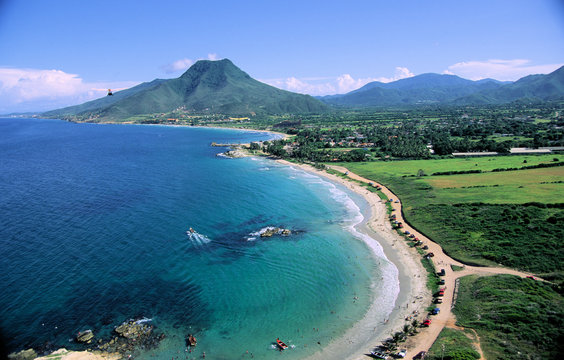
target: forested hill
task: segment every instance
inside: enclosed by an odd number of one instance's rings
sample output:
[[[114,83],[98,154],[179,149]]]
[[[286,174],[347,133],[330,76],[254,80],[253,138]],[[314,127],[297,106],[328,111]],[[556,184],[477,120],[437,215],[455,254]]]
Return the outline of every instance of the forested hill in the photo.
[[[202,60],[197,62],[178,78],[167,80],[155,80],[109,96],[80,105],[47,112],[42,115],[50,117],[74,118],[104,121],[126,119],[136,115],[163,113],[182,108],[188,113],[200,114],[205,113],[214,113],[240,115],[294,113],[319,113],[327,110],[327,106],[313,97],[281,90],[253,79],[227,59],[216,61]]]
[[[491,79],[487,79],[476,81],[467,80],[454,75],[424,74],[388,83],[372,82],[361,88],[343,95],[320,97],[321,100],[329,104],[348,107],[366,107],[400,105],[437,104],[469,105],[474,104],[502,104],[520,100],[539,101],[564,100],[564,66],[547,75],[531,75],[514,82],[502,82]]]

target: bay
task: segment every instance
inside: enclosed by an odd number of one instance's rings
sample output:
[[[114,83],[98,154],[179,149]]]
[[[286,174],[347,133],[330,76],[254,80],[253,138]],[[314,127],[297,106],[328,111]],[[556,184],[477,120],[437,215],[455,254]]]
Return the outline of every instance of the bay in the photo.
[[[205,350],[208,359],[274,358],[280,355],[273,344],[278,336],[291,346],[284,358],[295,359],[304,358],[335,339],[363,316],[372,300],[372,290],[382,275],[366,245],[346,229],[358,221],[363,202],[345,189],[294,168],[261,158],[228,159],[215,156],[226,149],[211,147],[209,143],[242,143],[270,139],[273,135],[259,132],[183,127],[82,124],[40,119],[0,119],[0,274],[0,327],[9,351],[32,347],[45,351],[63,347],[78,349],[82,346],[71,341],[77,332],[92,328],[97,339],[110,340],[114,327],[131,318],[150,318],[153,325],[167,336],[157,348],[135,354],[139,358],[201,357]],[[262,238],[255,233],[268,226],[291,228],[292,236]],[[185,352],[185,336],[190,333],[198,337],[198,346],[190,353]]]

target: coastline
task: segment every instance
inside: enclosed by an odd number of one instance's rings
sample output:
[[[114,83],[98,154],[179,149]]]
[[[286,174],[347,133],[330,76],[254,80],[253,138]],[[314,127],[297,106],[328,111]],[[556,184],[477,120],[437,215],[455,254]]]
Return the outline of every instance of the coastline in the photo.
[[[339,338],[334,340],[321,350],[306,359],[310,360],[333,359],[346,359],[350,360],[365,359],[372,349],[379,345],[394,333],[402,330],[404,325],[412,322],[404,320],[414,315],[416,311],[418,315],[415,319],[422,321],[426,315],[425,309],[431,302],[431,293],[426,286],[426,272],[420,261],[420,257],[414,249],[409,248],[405,241],[393,230],[387,216],[385,202],[379,198],[377,194],[369,191],[360,185],[305,164],[297,164],[282,160],[276,160],[278,163],[299,168],[304,171],[318,175],[330,181],[341,185],[361,196],[369,205],[369,212],[363,212],[364,219],[362,223],[357,226],[357,230],[364,235],[362,239],[371,250],[376,261],[382,250],[387,259],[394,265],[398,272],[396,277],[399,282],[399,292],[395,300],[394,307],[385,322],[381,321],[382,316],[377,298],[378,289],[373,288],[372,303],[363,318]]]

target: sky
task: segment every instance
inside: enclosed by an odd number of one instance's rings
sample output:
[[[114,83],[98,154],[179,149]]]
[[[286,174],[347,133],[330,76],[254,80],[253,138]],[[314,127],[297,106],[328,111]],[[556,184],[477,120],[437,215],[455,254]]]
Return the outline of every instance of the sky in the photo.
[[[403,0],[351,0],[345,1],[319,0],[174,0],[145,1],[115,0],[111,1],[41,0],[0,0],[0,114],[43,111],[80,103],[106,95],[108,88],[119,90],[158,78],[176,78],[198,60],[227,58],[255,79],[286,90],[313,95],[324,95],[349,92],[373,81],[387,82],[425,73],[453,74],[471,80],[490,78],[513,81],[530,74],[547,74],[564,65],[564,0]]]

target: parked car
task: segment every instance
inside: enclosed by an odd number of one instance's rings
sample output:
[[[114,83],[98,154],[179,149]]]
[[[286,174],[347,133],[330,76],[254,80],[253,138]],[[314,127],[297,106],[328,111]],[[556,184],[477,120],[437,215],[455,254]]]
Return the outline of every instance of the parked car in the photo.
[[[426,355],[426,351],[422,351],[420,352],[413,357],[413,359],[424,359]]]
[[[441,298],[436,298],[434,302],[437,304],[441,304],[443,302]]]
[[[445,280],[444,279],[440,279],[438,282],[439,285],[445,285]]]
[[[431,312],[431,315],[435,315],[439,314],[440,310],[440,308],[436,307],[438,308],[434,308]]]
[[[442,269],[438,272],[439,277],[440,276],[445,276],[446,273],[444,268]]]
[[[407,353],[407,349],[403,349],[395,355],[397,356],[395,357],[399,358],[403,358],[405,357]]]
[[[431,319],[425,319],[423,323],[422,324],[423,327],[427,327],[430,326],[431,322]]]

